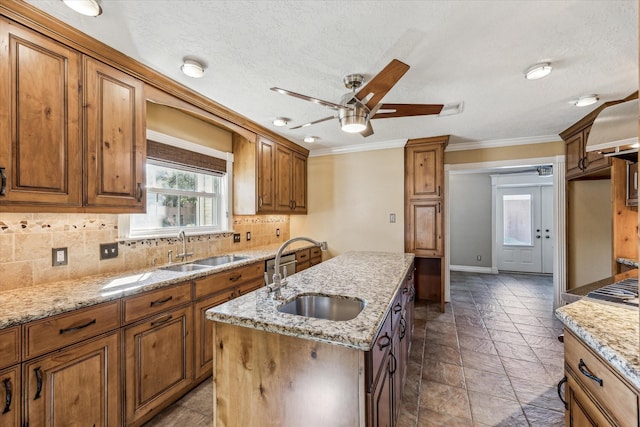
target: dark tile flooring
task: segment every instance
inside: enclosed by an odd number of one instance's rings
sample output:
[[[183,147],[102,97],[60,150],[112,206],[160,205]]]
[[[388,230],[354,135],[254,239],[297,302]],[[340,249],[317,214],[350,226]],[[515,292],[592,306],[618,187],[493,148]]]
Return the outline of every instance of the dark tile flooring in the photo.
[[[407,374],[407,378],[398,427],[434,426],[445,427],[468,426],[535,426],[545,427],[564,426],[564,409],[556,393],[556,385],[563,375],[563,348],[557,337],[563,327],[552,312],[553,289],[551,277],[519,274],[504,274],[494,275],[451,272],[451,303],[446,305],[446,313],[440,313],[436,305],[420,304],[416,306],[414,335]],[[208,426],[212,424],[212,383],[209,379],[178,402],[151,420],[146,426]]]

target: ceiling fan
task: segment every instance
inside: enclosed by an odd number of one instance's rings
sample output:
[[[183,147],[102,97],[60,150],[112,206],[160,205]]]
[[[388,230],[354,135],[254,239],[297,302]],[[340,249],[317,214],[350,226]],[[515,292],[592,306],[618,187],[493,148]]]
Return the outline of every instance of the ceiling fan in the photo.
[[[364,76],[360,74],[348,74],[343,79],[345,86],[353,91],[342,97],[340,104],[322,100],[273,86],[272,91],[315,103],[337,111],[338,114],[320,119],[291,128],[292,130],[312,125],[336,118],[338,118],[343,131],[350,133],[360,133],[364,137],[368,137],[374,133],[370,120],[374,119],[428,115],[436,115],[440,113],[444,104],[392,104],[380,103],[382,99],[409,69],[409,65],[394,59],[363,87]]]

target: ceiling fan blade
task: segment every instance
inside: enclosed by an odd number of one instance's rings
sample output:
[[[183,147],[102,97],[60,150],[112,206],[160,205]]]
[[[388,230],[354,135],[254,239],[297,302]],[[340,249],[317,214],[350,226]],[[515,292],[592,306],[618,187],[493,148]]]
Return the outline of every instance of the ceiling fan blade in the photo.
[[[354,95],[361,101],[368,97],[373,92],[373,96],[367,101],[366,105],[370,110],[377,105],[386,94],[400,79],[410,68],[408,65],[394,58],[390,63],[375,76],[363,87]]]
[[[414,116],[425,115],[435,115],[439,114],[444,106],[443,104],[381,104],[374,115],[370,118],[373,119]]]
[[[336,118],[338,118],[335,116],[331,116],[310,122],[294,127],[290,128],[290,130],[298,129],[304,127],[305,127],[319,123]]]
[[[344,109],[345,106],[326,101],[301,94],[284,89],[276,87],[272,87],[271,90],[282,94],[294,97],[300,99],[318,104],[332,109],[337,110]]]
[[[361,132],[360,133],[363,137],[367,137],[372,135],[374,134],[374,130],[373,129],[370,121],[367,122],[367,127]]]

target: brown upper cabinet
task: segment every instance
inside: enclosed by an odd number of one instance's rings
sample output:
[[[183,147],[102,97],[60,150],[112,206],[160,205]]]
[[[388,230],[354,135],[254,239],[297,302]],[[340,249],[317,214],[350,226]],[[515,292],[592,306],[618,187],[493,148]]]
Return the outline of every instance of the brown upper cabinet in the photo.
[[[83,61],[85,87],[84,100],[86,131],[85,135],[86,149],[86,205],[97,210],[113,208],[120,212],[144,212],[146,207],[145,198],[145,180],[144,171],[146,148],[145,101],[143,84],[138,80],[112,67],[85,56]]]
[[[300,147],[294,148],[294,144],[287,144],[273,141],[261,136],[256,136],[255,141],[234,133],[233,140],[234,164],[234,214],[241,215],[248,215],[268,213],[295,214],[307,214],[307,161],[308,151]]]
[[[78,52],[13,22],[0,18],[0,76],[0,166],[2,174],[2,188],[0,192],[0,210],[19,210],[25,208],[63,207],[76,209],[82,206],[82,151],[80,129],[81,110],[80,99],[81,56]]]
[[[142,83],[130,76],[88,57],[56,41],[8,20],[0,18],[0,45],[8,47],[0,51],[0,166],[2,174],[2,189],[0,197],[0,211],[125,212],[144,212],[145,103]]]
[[[611,159],[597,152],[586,152],[586,145],[591,126],[589,123],[587,126],[578,130],[574,130],[570,135],[560,135],[565,139],[566,147],[566,179],[571,179],[585,176],[589,176],[593,173],[611,167]]]

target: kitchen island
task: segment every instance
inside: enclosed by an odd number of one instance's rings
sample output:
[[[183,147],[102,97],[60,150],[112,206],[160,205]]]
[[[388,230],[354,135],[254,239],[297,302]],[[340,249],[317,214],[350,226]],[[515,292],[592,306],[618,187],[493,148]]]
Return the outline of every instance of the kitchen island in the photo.
[[[397,413],[393,407],[400,399],[404,374],[404,362],[408,355],[411,332],[413,301],[413,255],[375,252],[349,252],[288,278],[288,284],[282,288],[282,300],[274,299],[266,287],[209,310],[206,317],[214,322],[214,426],[355,426],[392,424]],[[277,309],[301,294],[331,295],[364,301],[364,308],[354,319],[345,321],[334,321],[284,313]]]

